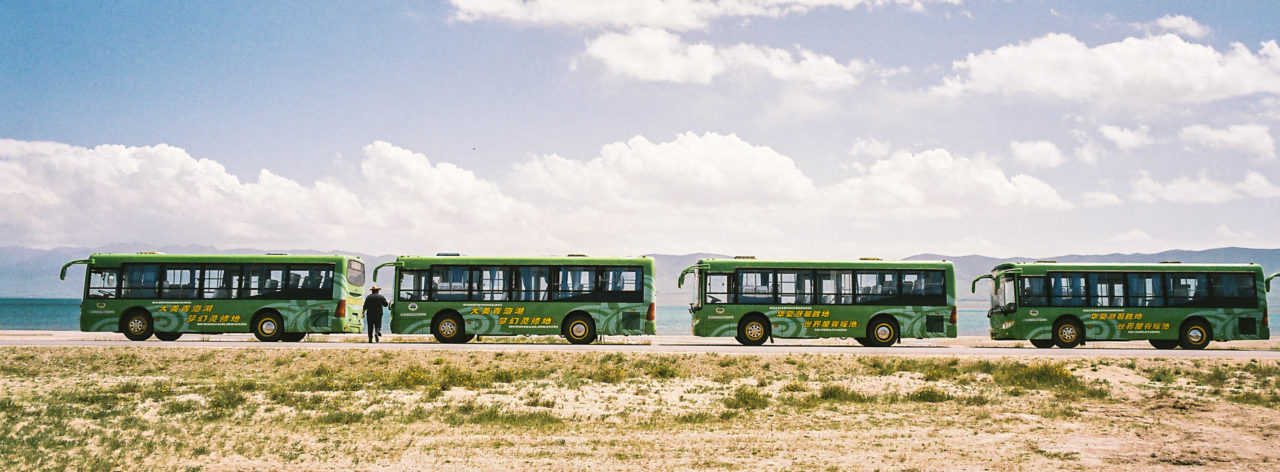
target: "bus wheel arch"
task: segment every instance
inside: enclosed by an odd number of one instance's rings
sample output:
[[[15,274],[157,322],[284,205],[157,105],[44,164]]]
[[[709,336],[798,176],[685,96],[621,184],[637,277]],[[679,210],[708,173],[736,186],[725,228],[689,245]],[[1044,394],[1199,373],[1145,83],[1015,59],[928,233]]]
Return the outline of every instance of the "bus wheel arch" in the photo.
[[[438,342],[443,343],[465,343],[472,339],[474,335],[470,335],[465,332],[465,322],[461,314],[454,310],[447,309],[439,312],[432,318],[430,330]]]
[[[119,321],[119,331],[132,341],[144,341],[152,336],[154,332],[154,319],[147,309],[140,307],[132,307],[124,312]]]
[[[888,347],[900,341],[901,332],[900,327],[901,326],[896,317],[887,313],[882,313],[874,316],[868,321],[866,335],[867,345],[874,347]]]
[[[1073,348],[1084,343],[1085,335],[1083,323],[1079,318],[1074,315],[1062,315],[1054,321],[1051,338],[1058,347],[1066,349]]]
[[[284,334],[284,324],[283,319],[279,312],[271,308],[265,308],[255,313],[251,319],[250,330],[259,341],[264,342],[273,342],[281,340]]]
[[[1192,316],[1184,320],[1179,327],[1179,332],[1178,345],[1184,349],[1191,350],[1205,349],[1213,338],[1213,329],[1207,319],[1199,316]]]
[[[567,314],[564,318],[561,327],[561,335],[572,344],[589,344],[595,341],[598,337],[595,319],[586,312],[580,310],[576,310]]]
[[[752,312],[743,316],[738,323],[736,338],[741,344],[749,346],[758,346],[762,344],[771,337],[771,325],[767,318],[764,314],[757,312]]]

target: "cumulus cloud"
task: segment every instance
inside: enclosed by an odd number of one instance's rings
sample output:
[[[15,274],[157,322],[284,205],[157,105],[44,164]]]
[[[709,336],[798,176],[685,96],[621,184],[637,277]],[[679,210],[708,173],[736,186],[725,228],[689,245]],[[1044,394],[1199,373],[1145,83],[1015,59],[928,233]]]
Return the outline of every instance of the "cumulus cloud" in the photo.
[[[1211,29],[1201,24],[1194,19],[1190,17],[1182,15],[1166,15],[1152,22],[1133,24],[1135,28],[1149,33],[1156,32],[1167,32],[1176,34],[1193,39],[1200,39],[1206,37],[1211,33]]]
[[[857,85],[868,65],[856,60],[843,64],[830,57],[799,48],[794,55],[788,50],[743,44],[721,49],[705,44],[686,44],[680,36],[660,29],[638,28],[625,33],[608,32],[588,42],[586,55],[603,63],[611,73],[638,80],[683,83],[706,84],[726,70],[753,71],[761,72],[779,81],[803,84],[826,90],[846,88]]]
[[[1120,205],[1122,201],[1119,196],[1108,192],[1086,192],[1082,198],[1082,204],[1086,207],[1096,207]]]
[[[935,95],[950,96],[1000,94],[1005,95],[1039,95],[1072,101],[1107,104],[1160,105],[1183,103],[1201,103],[1262,93],[1280,94],[1280,48],[1274,40],[1263,43],[1256,54],[1243,45],[1235,42],[1226,52],[1219,52],[1211,46],[1187,42],[1179,36],[1168,34],[1143,38],[1128,38],[1122,41],[1091,47],[1067,34],[1050,34],[1029,41],[969,55],[966,59],[953,63],[956,74],[931,90]]]
[[[1056,167],[1064,163],[1067,159],[1054,143],[1047,141],[1016,141],[1010,143],[1010,149],[1014,158],[1025,165],[1032,167]]]
[[[58,143],[0,140],[0,197],[11,203],[0,209],[0,239],[4,244],[97,246],[106,242],[195,243],[228,246],[236,245],[319,248],[384,246],[403,231],[414,233],[416,241],[404,241],[397,247],[423,249],[467,243],[455,230],[473,227],[512,227],[529,229],[531,207],[505,196],[497,186],[451,164],[433,164],[424,156],[379,141],[365,148],[361,176],[348,180],[325,180],[306,185],[263,168],[253,181],[243,181],[214,160],[194,158],[181,148],[165,145],[134,147],[109,144],[88,148]]]
[[[806,13],[816,8],[838,8],[849,10],[859,7],[874,8],[888,6],[904,7],[913,11],[923,11],[926,4],[961,4],[962,0],[715,0],[708,1],[686,0],[450,0],[455,8],[455,19],[468,22],[491,19],[546,26],[576,26],[622,28],[651,27],[677,31],[704,30],[714,21],[727,18],[751,18],[756,17],[777,18],[789,15]]]
[[[1241,181],[1234,184],[1215,180],[1202,173],[1195,178],[1179,177],[1167,182],[1160,182],[1152,178],[1148,173],[1144,172],[1132,183],[1133,191],[1132,198],[1138,201],[1149,202],[1166,201],[1178,203],[1207,204],[1221,203],[1248,197],[1259,198],[1271,198],[1280,196],[1280,187],[1275,186],[1263,175],[1254,171],[1248,171]]]
[[[1262,159],[1275,159],[1276,146],[1267,126],[1250,124],[1248,125],[1233,125],[1226,128],[1214,128],[1204,125],[1194,125],[1183,128],[1178,136],[1186,142],[1210,149],[1219,149],[1240,152]]]
[[[1105,125],[1100,127],[1100,132],[1118,148],[1125,151],[1129,151],[1149,145],[1154,142],[1150,135],[1150,128],[1146,125],[1141,125],[1136,129],[1121,128],[1116,126]]]

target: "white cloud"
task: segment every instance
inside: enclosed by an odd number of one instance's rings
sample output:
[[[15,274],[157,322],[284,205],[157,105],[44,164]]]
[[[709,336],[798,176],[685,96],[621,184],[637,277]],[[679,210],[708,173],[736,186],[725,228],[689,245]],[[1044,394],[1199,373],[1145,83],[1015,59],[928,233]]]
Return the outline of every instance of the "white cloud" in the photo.
[[[1256,238],[1257,234],[1246,230],[1236,231],[1224,224],[1220,224],[1215,230],[1214,235],[1220,238],[1232,240],[1248,240]]]
[[[744,44],[718,50],[707,44],[686,45],[678,35],[663,30],[651,28],[638,28],[625,33],[608,32],[588,42],[586,54],[602,63],[614,74],[639,80],[681,83],[708,84],[715,77],[730,69],[741,71],[760,71],[779,81],[804,84],[820,89],[828,90],[852,87],[861,81],[860,76],[869,68],[864,63],[855,60],[843,65],[831,57],[798,47],[796,56],[787,50]]]
[[[1010,176],[988,159],[956,157],[943,148],[915,153],[900,151],[867,167],[865,174],[841,182],[822,192],[838,201],[849,202],[861,212],[886,216],[913,217],[956,217],[978,209],[1021,207],[1065,209],[1074,207],[1052,187],[1039,179],[1023,174]]]
[[[379,141],[364,148],[362,175],[342,180],[302,184],[263,168],[254,181],[243,181],[213,160],[193,158],[182,149],[166,145],[136,147],[105,145],[89,148],[53,143],[0,140],[0,197],[11,203],[0,209],[0,243],[44,246],[65,245],[98,246],[108,242],[191,243],[227,246],[330,248],[339,246],[356,249],[385,247],[394,239],[401,239],[396,248],[429,250],[469,243],[475,236],[462,236],[458,230],[475,227],[525,229],[531,241],[539,240],[529,206],[503,195],[497,186],[451,164],[432,164],[426,157]],[[415,234],[413,241],[402,240],[401,234]]]
[[[1010,149],[1015,159],[1030,167],[1057,167],[1065,162],[1066,158],[1054,143],[1047,141],[1016,141],[1010,143]]]
[[[889,143],[873,138],[858,138],[851,147],[848,153],[855,158],[869,157],[878,159],[889,155],[891,148]]]
[[[1136,129],[1121,128],[1116,126],[1105,125],[1100,127],[1100,132],[1118,148],[1125,151],[1129,151],[1152,144],[1154,141],[1150,135],[1150,128],[1146,125],[1141,125]]]
[[[804,14],[815,8],[838,8],[849,10],[862,6],[869,8],[897,5],[915,11],[923,11],[926,4],[961,4],[963,0],[726,0],[722,1],[672,0],[450,0],[456,9],[454,18],[461,21],[473,21],[492,19],[547,26],[565,25],[576,26],[620,28],[652,27],[678,31],[706,29],[712,21],[727,18],[749,18],[756,17],[777,18],[794,14]]]
[[[1107,192],[1086,192],[1083,196],[1083,206],[1088,207],[1096,207],[1120,205],[1123,201],[1117,195]]]
[[[1211,29],[1201,24],[1192,18],[1184,15],[1166,15],[1150,23],[1140,23],[1132,25],[1137,29],[1150,33],[1155,32],[1168,32],[1194,39],[1200,39],[1206,37],[1211,33]]]
[[[706,84],[727,68],[725,62],[716,52],[714,47],[705,44],[685,45],[679,36],[662,30],[641,27],[627,34],[615,33],[606,33],[588,43],[586,54],[602,62],[613,73],[635,79],[647,81]]]
[[[1138,201],[1149,202],[1166,201],[1178,203],[1207,204],[1222,203],[1247,197],[1260,198],[1280,197],[1280,187],[1273,185],[1265,176],[1250,170],[1240,182],[1233,184],[1215,180],[1202,173],[1195,178],[1180,177],[1168,182],[1158,182],[1144,172],[1132,183],[1133,191],[1132,198]]]
[[[1210,46],[1188,42],[1175,35],[1168,34],[1143,38],[1128,38],[1122,41],[1091,47],[1067,34],[1050,34],[1030,41],[969,55],[965,60],[955,62],[952,67],[958,74],[933,89],[934,94],[948,96],[998,94],[1011,95],[1024,94],[1049,96],[1065,100],[1111,105],[1164,105],[1178,103],[1201,103],[1261,93],[1280,94],[1280,48],[1274,40],[1263,43],[1257,55],[1241,44],[1234,43],[1227,52],[1219,52]]]
[[[1152,235],[1140,230],[1135,229],[1122,233],[1120,233],[1108,238],[1109,241],[1119,243],[1138,243],[1149,242],[1153,240]]]
[[[1222,149],[1241,152],[1263,159],[1274,159],[1276,154],[1276,146],[1267,126],[1251,124],[1247,125],[1232,125],[1225,128],[1214,128],[1204,125],[1194,125],[1183,128],[1179,135],[1181,140],[1211,149]]]

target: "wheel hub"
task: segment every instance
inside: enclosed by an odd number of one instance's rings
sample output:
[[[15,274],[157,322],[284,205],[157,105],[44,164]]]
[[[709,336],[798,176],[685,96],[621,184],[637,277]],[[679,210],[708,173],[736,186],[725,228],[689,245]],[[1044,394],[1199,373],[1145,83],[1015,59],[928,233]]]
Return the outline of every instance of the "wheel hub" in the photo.
[[[573,337],[578,338],[583,338],[587,333],[587,328],[584,322],[579,321],[572,324],[570,328],[570,333]]]
[[[145,321],[140,317],[135,317],[130,320],[129,325],[129,329],[132,333],[137,334],[141,334],[145,329]]]
[[[265,335],[268,336],[274,335],[277,329],[277,326],[274,320],[268,319],[261,322],[260,327],[261,332]]]
[[[457,330],[454,322],[450,320],[446,320],[441,323],[440,327],[440,331],[443,336],[447,337],[451,337],[455,335]]]
[[[1198,344],[1202,342],[1204,338],[1204,332],[1200,328],[1196,327],[1189,330],[1187,334],[1188,341],[1195,344]]]
[[[1069,342],[1073,341],[1077,335],[1075,328],[1071,325],[1065,325],[1059,329],[1060,337],[1063,341]]]
[[[759,323],[749,323],[746,328],[746,335],[751,339],[760,339],[763,335],[763,326]]]
[[[876,328],[875,334],[876,333],[877,340],[886,341],[891,337],[892,333],[892,329],[887,325],[881,325]]]

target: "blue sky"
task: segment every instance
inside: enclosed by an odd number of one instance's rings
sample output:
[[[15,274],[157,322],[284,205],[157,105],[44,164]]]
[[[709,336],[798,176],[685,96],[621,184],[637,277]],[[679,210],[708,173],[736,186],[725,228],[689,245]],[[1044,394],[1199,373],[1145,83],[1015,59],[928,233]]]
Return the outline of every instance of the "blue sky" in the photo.
[[[1126,252],[1239,245],[1274,248],[1280,183],[1274,138],[1280,127],[1280,5],[1275,2],[1089,2],[934,0],[621,1],[613,2],[459,0],[445,2],[345,3],[34,3],[0,8],[0,192],[12,204],[0,212],[0,244],[41,247],[134,242],[347,249],[373,252],[560,253],[730,252],[785,257],[904,256],[923,252],[1039,255]]]

